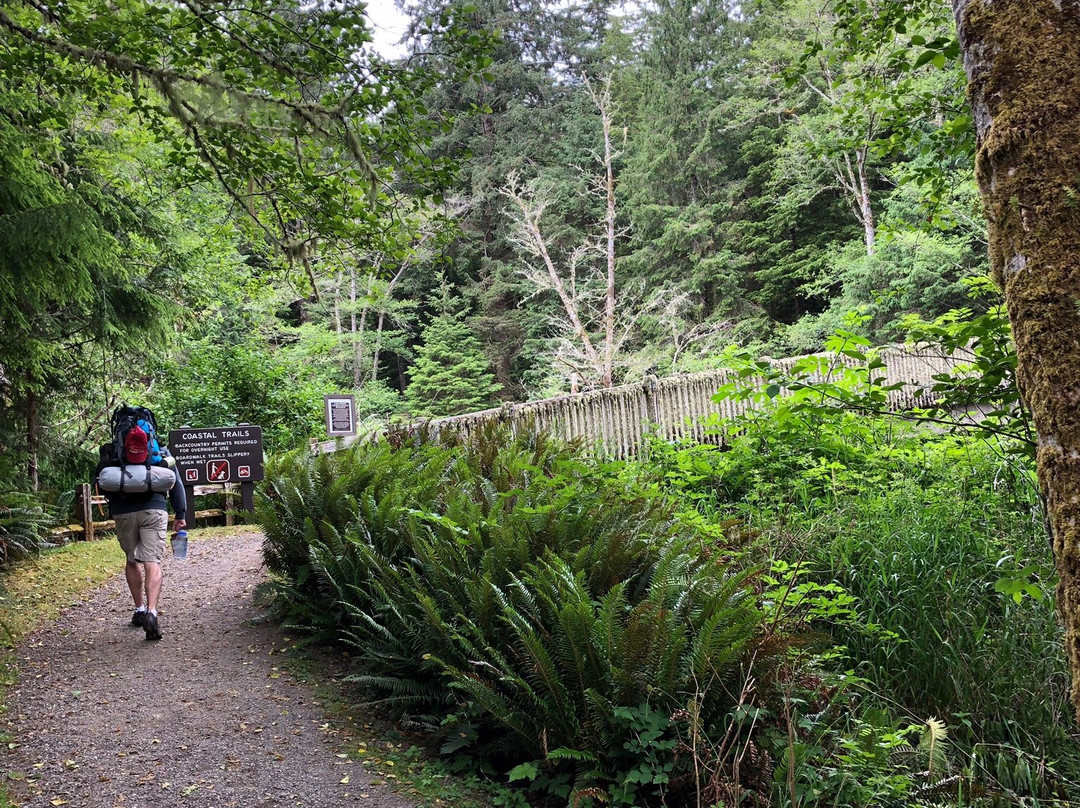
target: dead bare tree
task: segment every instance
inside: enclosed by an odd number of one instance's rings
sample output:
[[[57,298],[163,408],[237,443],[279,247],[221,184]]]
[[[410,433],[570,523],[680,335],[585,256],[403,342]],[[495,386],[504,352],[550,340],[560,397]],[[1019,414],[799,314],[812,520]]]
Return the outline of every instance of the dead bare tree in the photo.
[[[693,345],[701,349],[714,346],[715,339],[729,333],[732,327],[732,322],[727,320],[696,322],[691,311],[693,307],[691,295],[686,292],[678,292],[671,290],[659,290],[650,304],[650,309],[654,311],[659,325],[668,332],[671,349],[670,373],[678,373],[678,363],[684,352]]]
[[[617,354],[641,313],[626,315],[626,306],[621,306],[616,281],[616,244],[624,232],[617,227],[616,179],[614,165],[619,153],[614,149],[610,77],[597,86],[585,78],[585,90],[599,111],[603,141],[602,153],[597,155],[603,171],[591,184],[591,191],[604,199],[604,214],[600,236],[586,236],[557,263],[542,224],[549,201],[546,192],[535,184],[524,184],[517,174],[511,174],[502,193],[511,203],[517,232],[510,238],[521,253],[538,260],[539,264],[529,262],[521,274],[539,291],[554,291],[561,304],[560,332],[571,336],[562,338],[557,360],[568,368],[570,379],[578,378],[588,386],[612,387]],[[595,258],[603,256],[602,267],[597,270]]]
[[[349,266],[348,307],[353,383],[355,389],[359,389],[367,380],[377,380],[383,334],[388,321],[394,318],[394,312],[402,307],[395,304],[393,295],[398,285],[409,271],[430,258],[430,244],[447,218],[459,217],[466,208],[460,201],[453,201],[436,214],[434,210],[422,211],[409,224],[408,230],[411,234],[402,245],[404,256],[397,261],[397,269],[387,281],[386,275],[393,265],[386,253],[355,254],[340,259]],[[334,316],[336,332],[342,337],[344,326],[340,306],[342,280],[339,276],[335,281],[334,296]],[[369,318],[375,318],[375,332],[370,363],[367,356]],[[362,265],[366,270],[362,283],[359,274]]]
[[[615,347],[615,267],[616,213],[614,163],[615,154],[612,147],[611,80],[607,75],[597,91],[586,77],[585,87],[594,104],[600,112],[603,136],[603,164],[604,168],[603,187],[605,198],[604,240],[606,271],[606,290],[604,316],[604,367],[603,385],[609,388],[612,384],[612,371]]]

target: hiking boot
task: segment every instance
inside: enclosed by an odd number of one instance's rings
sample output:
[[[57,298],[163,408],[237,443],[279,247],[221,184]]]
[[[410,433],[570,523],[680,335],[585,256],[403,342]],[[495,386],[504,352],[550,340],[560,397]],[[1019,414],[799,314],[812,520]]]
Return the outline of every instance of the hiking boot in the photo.
[[[146,611],[143,625],[146,640],[160,640],[163,636],[158,624],[158,620],[157,616],[148,611]]]
[[[148,612],[145,610],[134,610],[130,623],[130,626],[140,628],[144,627],[146,618]]]

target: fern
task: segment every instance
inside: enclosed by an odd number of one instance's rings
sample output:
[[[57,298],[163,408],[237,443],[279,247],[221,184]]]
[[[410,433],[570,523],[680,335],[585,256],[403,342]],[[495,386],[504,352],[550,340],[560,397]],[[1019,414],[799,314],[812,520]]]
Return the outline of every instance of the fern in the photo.
[[[43,505],[33,496],[16,492],[0,493],[0,565],[4,565],[16,559],[24,557],[47,546],[46,530],[56,522],[56,515],[53,510]]]
[[[921,756],[925,760],[926,770],[926,782],[932,784],[942,779],[948,775],[949,766],[946,743],[948,732],[945,723],[934,717],[930,717],[925,722],[918,747]]]
[[[497,739],[500,761],[539,761],[547,782],[565,784],[577,794],[610,793],[625,802],[640,790],[663,789],[661,781],[635,782],[642,743],[664,762],[657,771],[674,766],[672,713],[697,699],[702,724],[719,733],[735,704],[725,685],[758,630],[759,616],[744,574],[734,575],[701,554],[701,539],[671,517],[670,507],[659,499],[626,495],[624,484],[582,464],[570,448],[540,437],[486,427],[467,437],[425,443],[418,437],[402,438],[398,447],[361,444],[328,456],[291,455],[268,467],[267,494],[259,509],[267,534],[267,561],[282,582],[278,591],[315,624],[337,624],[337,638],[355,647],[364,667],[350,677],[383,706],[454,723],[467,720],[471,732],[453,740],[452,748],[490,749]],[[651,716],[648,733],[625,718],[627,709]]]

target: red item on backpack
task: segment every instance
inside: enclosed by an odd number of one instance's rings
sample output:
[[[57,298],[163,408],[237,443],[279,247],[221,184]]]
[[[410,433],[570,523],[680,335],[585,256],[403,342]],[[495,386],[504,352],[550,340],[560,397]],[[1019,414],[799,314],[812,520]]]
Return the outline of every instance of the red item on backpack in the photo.
[[[140,464],[147,462],[148,452],[148,440],[146,432],[138,426],[134,426],[128,433],[124,443],[126,462]]]

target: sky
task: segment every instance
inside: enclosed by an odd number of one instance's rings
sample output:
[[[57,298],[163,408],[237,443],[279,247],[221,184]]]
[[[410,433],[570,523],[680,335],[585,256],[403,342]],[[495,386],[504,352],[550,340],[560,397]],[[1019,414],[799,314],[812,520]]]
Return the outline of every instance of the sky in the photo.
[[[373,26],[374,44],[378,51],[384,56],[391,57],[403,54],[403,49],[396,44],[403,34],[408,19],[396,6],[394,0],[369,0],[365,12]]]

